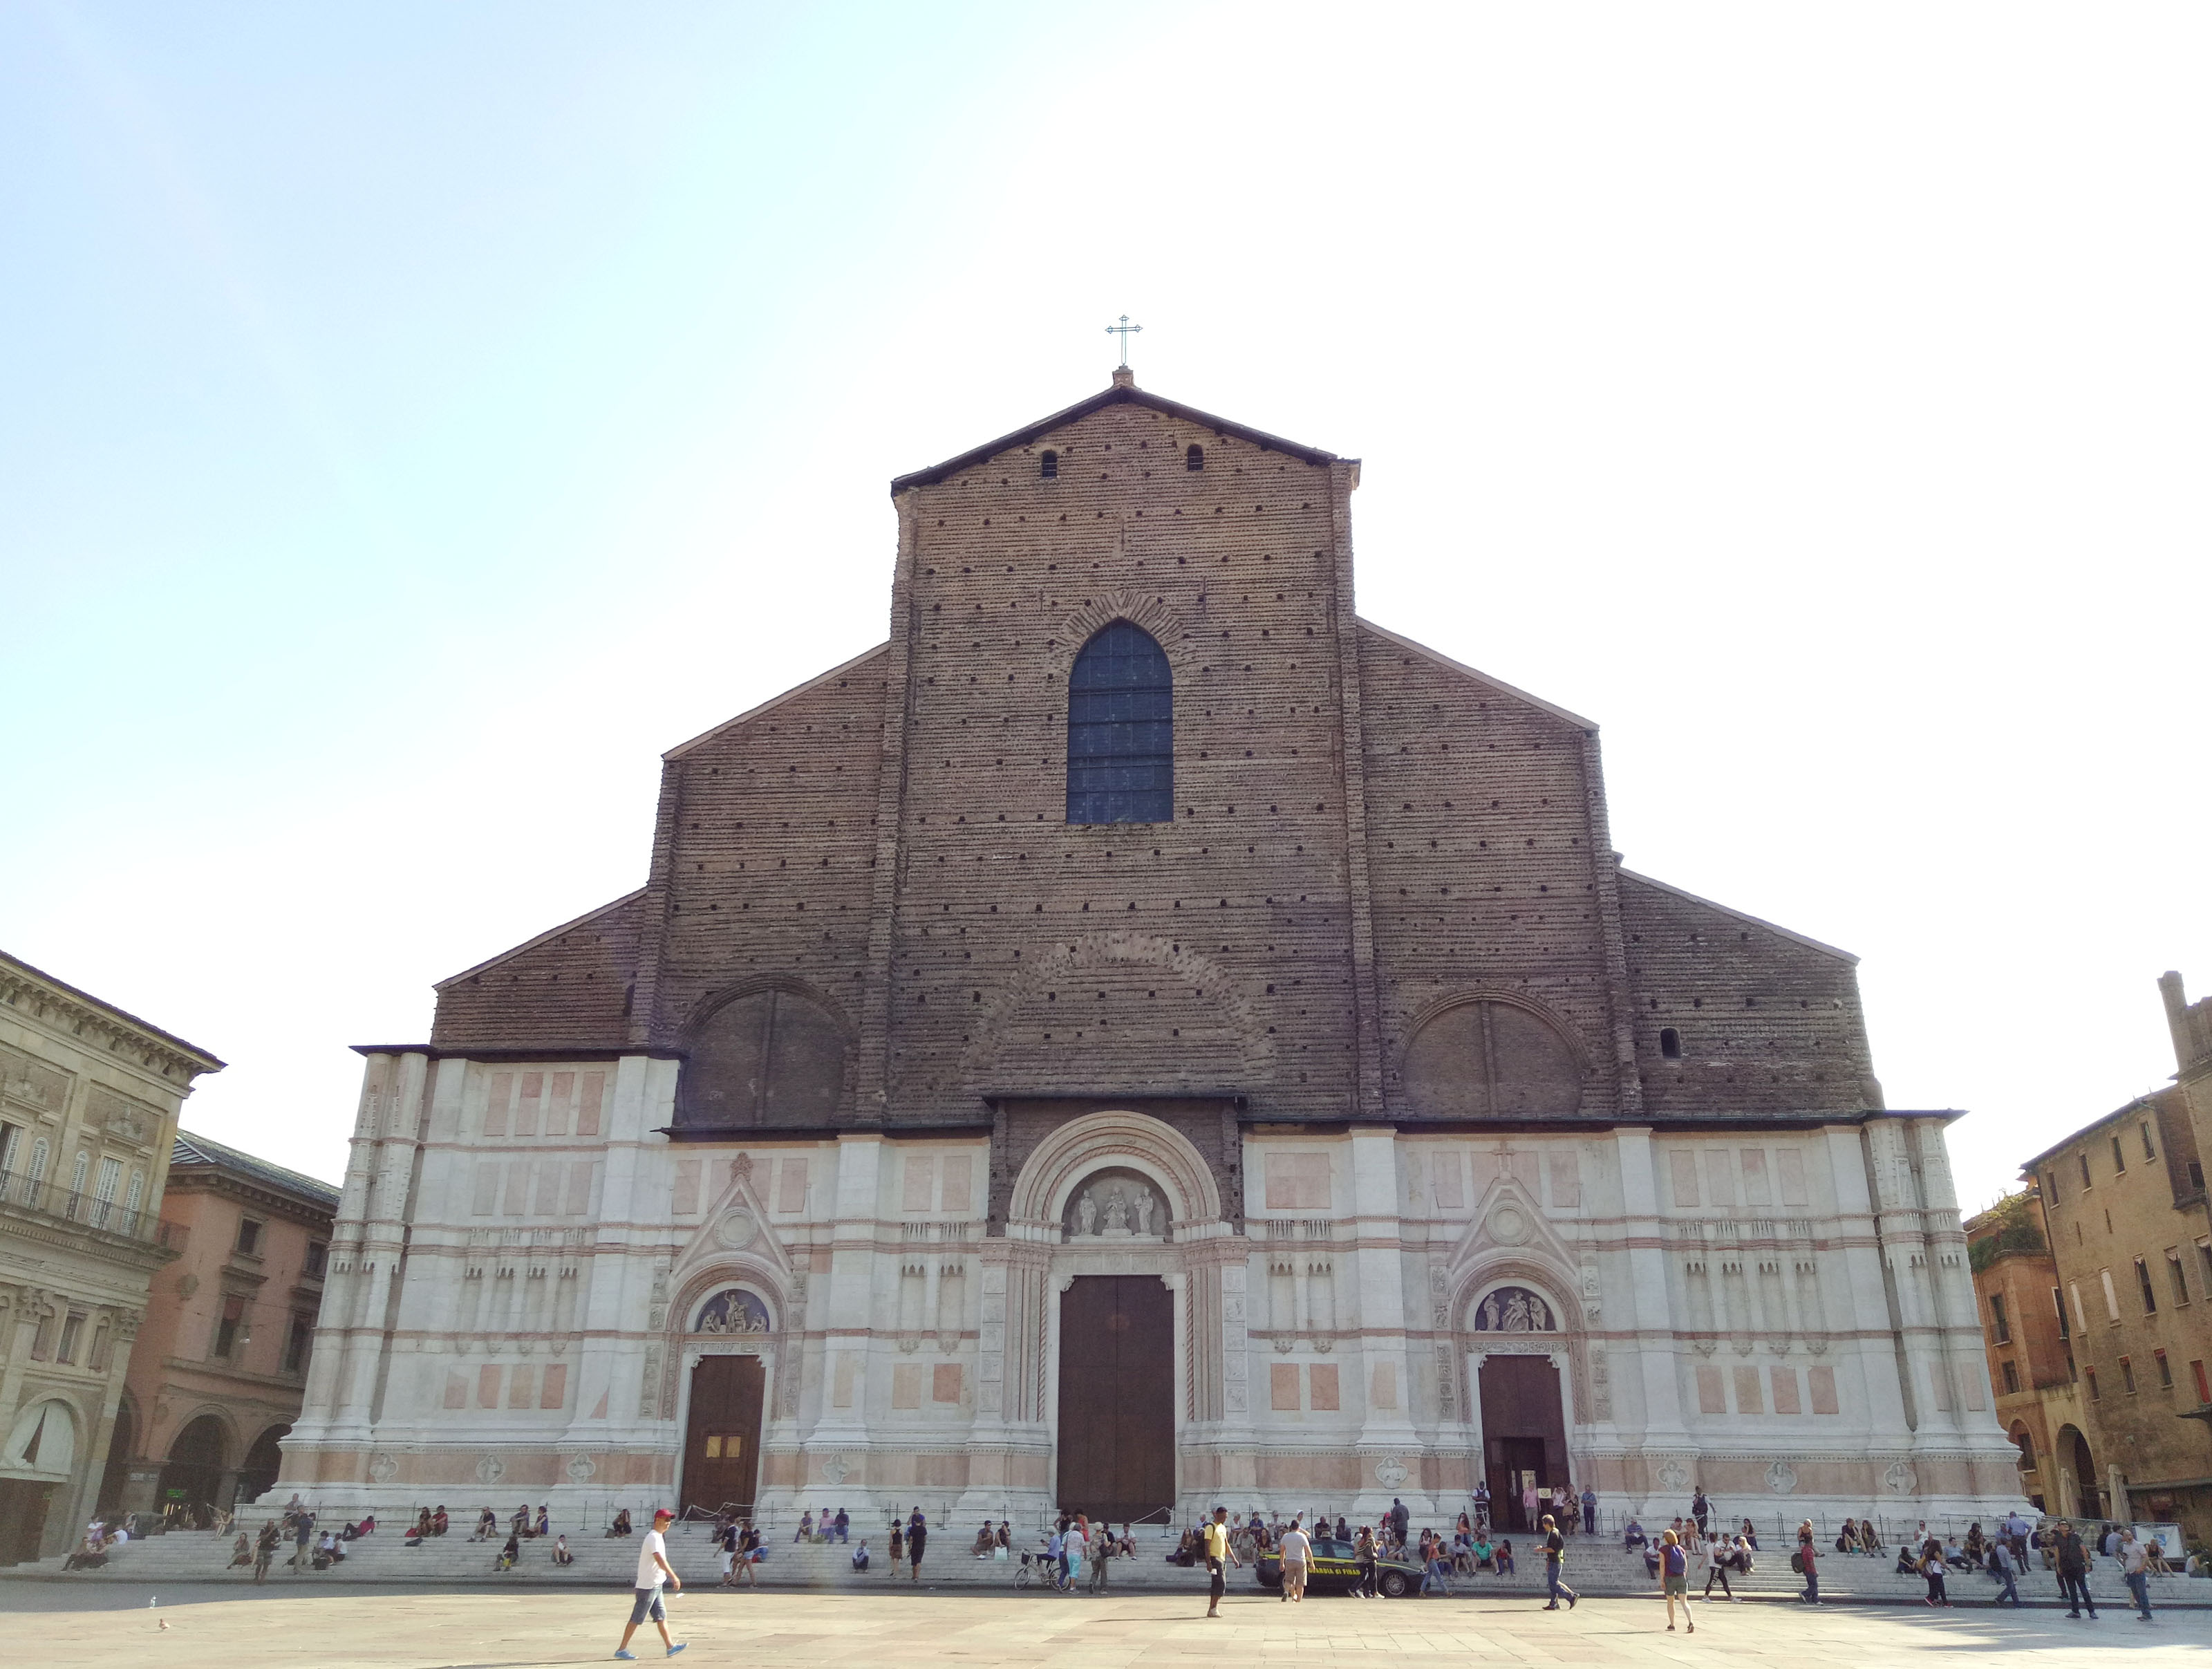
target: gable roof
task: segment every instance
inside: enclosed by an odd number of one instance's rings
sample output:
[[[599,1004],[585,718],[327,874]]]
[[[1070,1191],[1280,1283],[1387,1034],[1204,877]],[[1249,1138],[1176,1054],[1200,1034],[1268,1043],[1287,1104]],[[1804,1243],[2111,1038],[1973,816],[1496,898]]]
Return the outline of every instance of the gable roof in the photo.
[[[340,1201],[340,1189],[318,1179],[280,1166],[225,1144],[180,1130],[173,1142],[171,1162],[172,1173],[180,1169],[219,1168],[231,1171],[262,1185],[299,1197],[334,1213]]]
[[[525,952],[533,949],[644,898],[647,889],[641,887],[604,905],[599,906],[444,979],[434,982],[433,990],[442,991]]]
[[[1504,696],[1524,704],[1595,735],[1600,728],[1597,723],[1396,632],[1385,628],[1363,616],[1356,618],[1358,629],[1489,687]]]
[[[879,643],[809,679],[665,751],[661,757],[665,760],[676,759],[728,731],[750,722],[785,704],[823,686],[830,681],[877,656],[885,654],[890,646],[888,641]]]
[[[1624,867],[1618,871],[1620,880],[1632,885],[1639,885],[1772,933],[1816,952],[1855,966],[1861,959],[1857,955],[1731,906],[1728,906]]]
[[[1024,445],[1046,434],[1113,405],[1133,404],[1170,415],[1316,466],[1340,461],[1337,454],[1297,443],[1139,389],[1133,384],[1116,384],[1075,405],[929,468],[896,477],[890,484],[892,496],[911,488],[934,484],[956,472],[1006,450]]]

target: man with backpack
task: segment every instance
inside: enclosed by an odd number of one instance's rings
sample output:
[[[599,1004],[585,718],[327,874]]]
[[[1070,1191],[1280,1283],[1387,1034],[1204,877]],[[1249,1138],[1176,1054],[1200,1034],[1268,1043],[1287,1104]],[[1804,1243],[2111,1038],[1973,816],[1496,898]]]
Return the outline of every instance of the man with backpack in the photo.
[[[1807,1587],[1800,1597],[1804,1603],[1820,1606],[1817,1572],[1817,1551],[1811,1521],[1808,1520],[1802,1522],[1798,1534],[1798,1549],[1791,1556],[1791,1569],[1803,1575]]]
[[[2061,1596],[2069,1604],[2069,1619],[2079,1620],[2083,1605],[2087,1605],[2090,1620],[2097,1620],[2097,1611],[2089,1592],[2087,1579],[2088,1554],[2069,1521],[2063,1520],[2058,1525],[2055,1553]]]

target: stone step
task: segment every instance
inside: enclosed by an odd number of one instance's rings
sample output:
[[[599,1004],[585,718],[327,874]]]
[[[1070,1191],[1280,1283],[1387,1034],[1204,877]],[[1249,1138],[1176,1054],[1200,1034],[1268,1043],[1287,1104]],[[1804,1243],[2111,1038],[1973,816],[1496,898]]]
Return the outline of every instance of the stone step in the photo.
[[[297,1574],[280,1562],[269,1580],[273,1583],[313,1582],[408,1587],[465,1584],[631,1587],[639,1545],[635,1538],[572,1540],[574,1564],[554,1566],[547,1540],[526,1541],[520,1565],[508,1573],[492,1568],[501,1542],[476,1542],[453,1534],[410,1550],[400,1537],[379,1534],[349,1544],[349,1556],[331,1571]],[[161,1583],[223,1581],[252,1587],[250,1570],[229,1568],[231,1538],[187,1531],[131,1542],[100,1571],[63,1574],[59,1559],[16,1568],[10,1575],[99,1583],[118,1581],[153,1589]],[[872,1568],[862,1574],[850,1568],[851,1544],[769,1543],[757,1574],[763,1587],[835,1590],[905,1583],[904,1571],[894,1577],[872,1536]],[[1917,1600],[1924,1591],[1920,1578],[1894,1575],[1889,1561],[1831,1556],[1820,1564],[1824,1596],[1892,1602]],[[1649,1594],[1654,1590],[1640,1555],[1614,1546],[1583,1544],[1569,1552],[1567,1579],[1579,1591],[1595,1595]],[[1014,1586],[1018,1560],[977,1560],[962,1545],[947,1548],[933,1543],[923,1566],[922,1586],[935,1588],[1008,1588]],[[1171,1564],[1164,1556],[1173,1541],[1140,1541],[1139,1556],[1114,1562],[1109,1580],[1116,1589],[1203,1593],[1205,1573]],[[719,1550],[703,1526],[669,1532],[670,1561],[689,1587],[711,1590],[720,1582]],[[1735,1591],[1750,1599],[1773,1599],[1793,1596],[1802,1588],[1784,1555],[1762,1556],[1750,1576],[1732,1578]],[[1457,1593],[1541,1595],[1541,1562],[1524,1560],[1513,1575],[1455,1579]],[[2212,1587],[2179,1576],[2153,1579],[2154,1604],[2212,1602]],[[1980,1604],[1996,1592],[1986,1576],[1955,1572],[1948,1584],[1954,1600]],[[2124,1604],[2118,1575],[2101,1566],[2092,1581],[2107,1604],[2119,1609]],[[2055,1578],[2037,1570],[2021,1586],[2030,1600],[2055,1599]],[[1231,1575],[1232,1588],[1255,1586],[1249,1566]]]

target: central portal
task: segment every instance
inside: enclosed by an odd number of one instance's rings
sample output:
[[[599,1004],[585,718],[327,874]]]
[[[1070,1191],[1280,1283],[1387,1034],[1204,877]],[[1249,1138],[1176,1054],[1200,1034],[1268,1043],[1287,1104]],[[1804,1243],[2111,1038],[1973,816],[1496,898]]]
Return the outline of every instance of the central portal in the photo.
[[[1552,1496],[1565,1489],[1567,1453],[1559,1371],[1546,1356],[1492,1354],[1484,1357],[1480,1367],[1480,1405],[1485,1445],[1484,1473],[1490,1489],[1492,1523],[1504,1529],[1534,1532],[1537,1517],[1552,1508]]]
[[[1058,1428],[1058,1496],[1061,1511],[1087,1513],[1095,1520],[1131,1524],[1171,1509],[1175,1500],[1173,1295],[1157,1276],[1077,1276],[1061,1299]]]

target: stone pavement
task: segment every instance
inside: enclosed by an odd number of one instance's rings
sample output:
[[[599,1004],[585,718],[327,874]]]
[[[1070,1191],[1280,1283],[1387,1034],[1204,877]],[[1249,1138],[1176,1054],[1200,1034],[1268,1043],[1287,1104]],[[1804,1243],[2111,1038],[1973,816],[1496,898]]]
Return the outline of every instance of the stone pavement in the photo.
[[[2113,1610],[2094,1626],[2057,1613],[1838,1606],[1813,1612],[1780,1602],[1700,1607],[1697,1635],[1666,1634],[1656,1599],[1594,1599],[1553,1615],[1523,1599],[1370,1601],[1319,1597],[1298,1605],[1233,1593],[1218,1621],[1204,1620],[1204,1588],[1195,1581],[1188,1597],[1149,1593],[1092,1599],[1040,1594],[701,1593],[675,1596],[669,1610],[688,1669],[719,1663],[763,1669],[926,1665],[1121,1669],[1206,1663],[1325,1662],[1333,1669],[1484,1665],[1802,1666],[1808,1654],[1834,1664],[1892,1666],[1974,1654],[1978,1662],[2032,1661],[2040,1669],[2075,1669],[2121,1651],[2143,1665],[2207,1661],[2212,1614],[2184,1611],[2145,1626]],[[608,1661],[628,1611],[626,1594],[550,1591],[368,1594],[357,1587],[267,1592],[248,1598],[214,1587],[178,1592],[188,1602],[149,1611],[120,1589],[37,1583],[0,1587],[0,1632],[11,1665],[90,1660],[186,1669],[514,1669]],[[641,1661],[664,1660],[648,1623],[638,1640]]]

